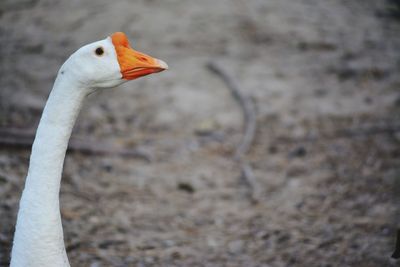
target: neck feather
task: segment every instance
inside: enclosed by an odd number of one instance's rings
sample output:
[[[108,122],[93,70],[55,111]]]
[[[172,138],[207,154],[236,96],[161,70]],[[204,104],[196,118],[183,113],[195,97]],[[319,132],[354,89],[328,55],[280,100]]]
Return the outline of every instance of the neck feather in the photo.
[[[20,203],[12,253],[11,267],[26,266],[69,266],[64,245],[59,203],[59,194],[61,177],[65,155],[71,133],[82,104],[88,90],[79,86],[70,76],[59,74],[45,107],[39,124],[33,145],[28,173]]]

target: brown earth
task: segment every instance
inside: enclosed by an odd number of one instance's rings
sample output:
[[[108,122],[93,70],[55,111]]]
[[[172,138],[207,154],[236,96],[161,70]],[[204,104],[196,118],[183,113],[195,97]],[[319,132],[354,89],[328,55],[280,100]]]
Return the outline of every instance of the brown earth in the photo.
[[[92,95],[82,111],[73,134],[75,139],[122,148],[137,149],[150,156],[149,161],[133,157],[69,153],[66,159],[61,191],[61,202],[66,245],[72,266],[397,266],[397,262],[390,258],[394,248],[396,230],[399,225],[400,131],[400,23],[395,2],[364,0],[347,1],[343,0],[259,0],[181,1],[175,0],[109,1],[1,0],[0,8],[0,126],[31,132],[35,129],[58,68],[73,51],[86,43],[103,38],[115,31],[125,31],[133,40],[134,47],[164,60],[170,65],[170,71],[131,82],[121,87]],[[29,149],[14,149],[0,144],[0,266],[7,266],[19,199],[28,165]],[[242,135],[243,121],[241,111],[222,81],[204,66],[211,60],[216,61],[239,82],[244,94],[252,97],[257,107],[257,131],[255,140],[246,158],[254,172],[258,202],[252,201],[253,190],[241,177],[239,164],[232,160],[232,154]]]

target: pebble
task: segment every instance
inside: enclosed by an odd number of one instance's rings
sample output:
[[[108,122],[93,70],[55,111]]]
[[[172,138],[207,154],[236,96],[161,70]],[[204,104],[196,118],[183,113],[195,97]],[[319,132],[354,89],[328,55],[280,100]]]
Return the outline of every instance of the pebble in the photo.
[[[234,240],[236,241],[231,241],[228,245],[229,252],[233,254],[237,254],[242,252],[243,250],[244,244],[243,240]]]
[[[306,148],[303,146],[297,146],[297,147],[293,149],[293,150],[289,152],[289,158],[300,157],[304,157],[307,153]]]

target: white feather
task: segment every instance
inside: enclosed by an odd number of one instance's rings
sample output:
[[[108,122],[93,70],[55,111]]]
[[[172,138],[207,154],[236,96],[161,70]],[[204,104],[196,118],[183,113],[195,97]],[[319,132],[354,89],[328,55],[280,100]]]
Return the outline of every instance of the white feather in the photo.
[[[32,148],[29,168],[24,190],[21,198],[11,258],[11,267],[53,267],[70,266],[64,245],[63,233],[59,205],[59,194],[62,169],[69,138],[83,101],[86,96],[98,88],[106,88],[116,86],[126,81],[122,79],[115,50],[110,38],[87,45],[78,50],[64,63],[59,72],[43,112]],[[104,50],[104,54],[100,56],[96,55],[94,51],[101,46]]]

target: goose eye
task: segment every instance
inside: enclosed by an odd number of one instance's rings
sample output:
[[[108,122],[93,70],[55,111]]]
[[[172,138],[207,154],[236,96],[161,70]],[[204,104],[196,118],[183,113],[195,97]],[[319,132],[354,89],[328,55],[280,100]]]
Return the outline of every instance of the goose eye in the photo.
[[[96,47],[95,54],[98,56],[100,56],[104,54],[104,50],[103,47],[98,47],[97,49]]]

